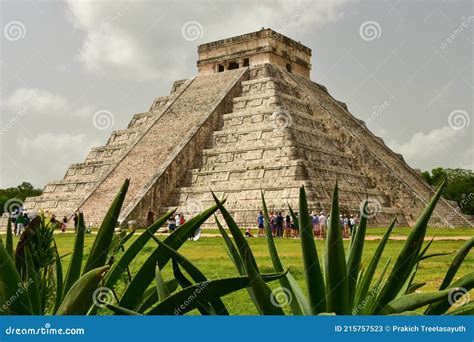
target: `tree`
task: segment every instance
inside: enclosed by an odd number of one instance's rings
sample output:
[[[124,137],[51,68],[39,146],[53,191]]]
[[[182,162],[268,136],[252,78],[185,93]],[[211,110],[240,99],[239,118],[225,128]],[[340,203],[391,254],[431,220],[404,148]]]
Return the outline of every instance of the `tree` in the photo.
[[[464,214],[473,215],[474,213],[474,172],[471,170],[456,168],[458,169],[452,169],[439,167],[431,170],[431,172],[425,170],[422,174],[422,177],[431,185],[436,186],[440,184],[442,180],[447,179],[447,184],[443,192],[443,195],[446,199],[456,201],[461,210]]]
[[[43,190],[35,188],[32,184],[27,182],[23,182],[17,186],[4,189],[0,189],[0,214],[2,214],[6,211],[12,210],[14,208],[10,208],[8,204],[11,203],[13,207],[16,207],[28,197],[41,195]]]

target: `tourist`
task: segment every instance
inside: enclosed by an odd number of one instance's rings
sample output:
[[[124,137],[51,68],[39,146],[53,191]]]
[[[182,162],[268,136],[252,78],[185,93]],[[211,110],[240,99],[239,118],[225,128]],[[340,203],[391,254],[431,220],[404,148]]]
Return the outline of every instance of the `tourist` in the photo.
[[[351,237],[355,232],[354,233],[355,224],[355,219],[353,215],[351,213],[349,220],[349,225]]]
[[[154,222],[154,214],[150,207],[147,214],[147,218],[146,221],[147,227],[151,226]]]
[[[257,234],[258,237],[262,237],[265,235],[264,232],[264,216],[262,212],[263,211],[260,211],[257,218],[258,233]]]
[[[180,215],[180,219],[179,224],[180,226],[184,225],[185,221],[185,219],[183,214],[181,211]]]
[[[289,214],[287,214],[285,218],[285,227],[284,236],[287,237],[291,237],[291,218]]]
[[[25,219],[24,220],[24,226],[27,227],[30,222],[30,219],[27,212],[25,210],[24,215]]]
[[[272,236],[274,236],[276,235],[276,231],[275,218],[274,212],[271,212],[270,215],[269,220],[270,220],[269,224],[270,222],[270,227],[272,232]]]
[[[253,237],[253,236],[251,232],[251,228],[246,228],[245,236],[248,237]]]
[[[66,230],[68,220],[66,216],[64,216],[62,220],[61,229],[62,232],[64,233]]]
[[[297,222],[294,221],[298,219],[298,214],[296,211],[295,216],[294,220],[293,218],[291,229],[292,227],[292,237],[294,238],[298,238],[299,236],[299,231],[298,227]]]
[[[11,213],[11,222],[13,225],[13,231],[15,235],[18,235],[17,224],[16,220],[18,216],[18,213],[16,209]]]
[[[16,227],[17,225],[16,231],[16,235],[22,235],[23,231],[24,231],[25,217],[23,214],[23,213],[20,212],[17,217],[16,220]]]
[[[327,219],[325,215],[324,216],[324,212],[320,212],[319,219],[319,223],[321,235],[322,238],[325,238],[326,234],[327,224]]]
[[[315,237],[319,237],[321,235],[320,233],[319,216],[314,212],[313,211],[312,218],[313,233]]]
[[[343,238],[346,238],[346,230],[345,215],[342,215],[342,213],[339,217],[339,227],[341,230],[341,231]]]
[[[56,220],[56,217],[53,213],[50,220],[51,225],[52,224],[55,225],[59,222]]]
[[[181,219],[180,213],[177,213],[174,218],[175,225],[175,229],[178,229],[180,225]]]
[[[170,232],[172,232],[177,228],[176,225],[176,218],[173,216],[171,216],[168,220],[168,228]]]
[[[78,218],[79,220],[77,212],[75,212],[73,217],[74,227],[75,232],[77,232],[78,222]]]
[[[277,234],[276,232],[277,237],[283,237],[283,227],[284,219],[281,212],[278,212],[277,216],[276,217],[276,228]]]

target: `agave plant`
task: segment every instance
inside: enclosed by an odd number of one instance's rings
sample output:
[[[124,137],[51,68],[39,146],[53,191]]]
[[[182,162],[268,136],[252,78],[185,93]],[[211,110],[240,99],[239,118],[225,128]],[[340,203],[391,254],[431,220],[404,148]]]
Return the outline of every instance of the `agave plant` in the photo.
[[[367,224],[367,216],[363,215],[355,233],[351,238],[349,248],[346,252],[339,224],[338,189],[337,183],[333,193],[331,211],[323,259],[324,269],[320,263],[318,253],[314,240],[304,186],[300,188],[299,199],[299,213],[297,217],[291,207],[289,209],[300,231],[303,262],[307,297],[289,271],[278,280],[291,299],[289,304],[294,315],[322,315],[326,314],[347,315],[366,315],[421,314],[420,308],[426,307],[425,314],[439,314],[462,315],[474,313],[474,302],[472,301],[455,310],[447,311],[454,305],[453,294],[459,291],[466,293],[474,287],[474,271],[453,282],[454,276],[468,253],[474,244],[474,237],[466,242],[456,255],[446,274],[438,292],[414,292],[425,283],[415,283],[414,279],[420,262],[440,254],[426,255],[432,240],[423,248],[428,222],[444,187],[444,182],[427,205],[410,232],[388,276],[386,275],[391,259],[383,266],[377,279],[374,278],[380,260],[396,221],[392,221],[367,265],[363,266],[362,258]],[[214,196],[216,203],[234,238],[235,246],[218,220],[216,222],[227,247],[228,253],[240,274],[248,274],[253,281],[249,293],[259,312],[263,314],[283,314],[269,299],[271,290],[265,283],[259,280],[258,268],[240,229],[219,200]],[[265,225],[268,247],[274,270],[283,273],[284,267],[280,259],[271,233],[267,207],[262,192],[262,203],[265,219]],[[367,202],[362,208],[365,213]]]
[[[250,286],[251,280],[250,276],[244,276],[213,280],[208,280],[205,275],[178,251],[191,234],[219,208],[214,206],[192,218],[162,241],[153,236],[175,211],[168,212],[149,227],[125,249],[124,244],[133,236],[134,231],[118,237],[114,233],[118,218],[130,181],[126,180],[111,205],[98,231],[87,259],[83,266],[85,228],[83,214],[79,214],[78,227],[73,250],[65,276],[53,236],[54,227],[48,225],[44,216],[40,216],[29,225],[21,237],[15,252],[13,250],[13,240],[10,222],[7,230],[6,243],[0,242],[0,292],[1,314],[20,315],[75,315],[96,314],[100,307],[106,313],[163,315],[184,314],[197,308],[202,314],[227,315],[228,311],[221,299],[224,295]],[[127,268],[150,240],[155,241],[157,246],[133,276]],[[161,270],[172,261],[174,279],[164,281]],[[276,280],[283,276],[283,272],[260,276],[263,282]],[[125,288],[119,296],[117,289],[125,271],[127,272]],[[37,256],[40,244],[48,253]],[[53,277],[47,278],[42,275],[54,273]],[[35,251],[36,259],[32,257],[32,247]],[[185,270],[191,280],[187,278],[181,269]]]

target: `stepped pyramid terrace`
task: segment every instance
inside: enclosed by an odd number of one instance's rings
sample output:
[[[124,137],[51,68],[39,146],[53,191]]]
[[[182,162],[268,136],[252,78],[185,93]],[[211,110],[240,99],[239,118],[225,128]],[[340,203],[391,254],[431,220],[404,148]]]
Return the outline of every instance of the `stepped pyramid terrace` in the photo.
[[[145,225],[148,211],[152,210],[156,216],[176,206],[187,217],[214,204],[210,189],[220,198],[227,198],[226,207],[242,227],[256,227],[256,214],[261,208],[261,190],[270,209],[287,211],[288,205],[297,208],[299,187],[304,184],[312,210],[329,212],[332,191],[337,179],[340,191],[340,203],[343,213],[356,214],[364,200],[368,198],[376,213],[368,222],[373,226],[387,225],[395,215],[399,225],[412,225],[435,189],[423,181],[419,173],[406,164],[402,156],[389,149],[381,138],[371,133],[363,122],[351,114],[345,104],[333,98],[324,86],[311,80],[311,49],[270,29],[263,30],[204,44],[198,47],[197,75],[191,79],[175,81],[169,95],[155,98],[147,112],[134,114],[127,128],[114,131],[104,146],[93,147],[83,161],[69,166],[62,180],[48,182],[41,196],[28,198],[23,207],[30,211],[45,209],[59,217],[70,216],[77,210],[83,211],[87,224],[98,226],[125,178],[130,178],[130,185],[120,218],[123,225],[135,220],[139,226]],[[430,224],[437,226],[472,226],[472,222],[458,211],[456,203],[442,199],[437,205]],[[212,221],[208,221],[205,227],[215,227]]]

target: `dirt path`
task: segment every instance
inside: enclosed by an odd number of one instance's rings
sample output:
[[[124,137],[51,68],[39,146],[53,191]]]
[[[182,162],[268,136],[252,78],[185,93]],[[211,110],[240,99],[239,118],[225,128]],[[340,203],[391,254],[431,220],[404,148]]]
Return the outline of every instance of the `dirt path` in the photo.
[[[469,240],[472,236],[435,236],[433,241],[465,241]],[[374,241],[382,239],[382,235],[367,235],[365,239],[367,241]],[[401,241],[406,240],[407,236],[394,235],[389,238],[391,240],[396,240]],[[208,233],[204,233],[200,236],[205,237],[221,237],[221,234]],[[55,234],[74,234],[73,230],[64,232],[56,231]],[[166,236],[170,233],[164,233],[157,233],[154,235],[159,235]],[[433,237],[429,236],[425,237],[425,241],[430,241]],[[89,234],[96,235],[96,231]],[[140,231],[136,233],[140,235]],[[348,238],[344,240],[349,240]]]

